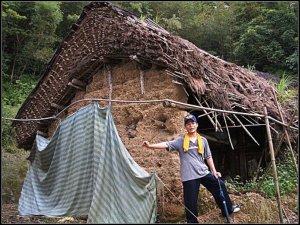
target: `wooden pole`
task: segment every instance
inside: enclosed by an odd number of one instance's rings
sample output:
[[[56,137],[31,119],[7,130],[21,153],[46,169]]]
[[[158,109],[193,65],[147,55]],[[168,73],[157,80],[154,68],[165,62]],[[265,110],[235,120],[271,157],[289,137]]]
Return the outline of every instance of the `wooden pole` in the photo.
[[[283,223],[283,212],[281,203],[280,199],[279,184],[277,175],[277,171],[276,167],[274,150],[272,140],[271,134],[268,117],[267,110],[266,106],[264,106],[265,121],[267,133],[269,147],[269,151],[271,156],[271,160],[273,169],[273,177],[275,186],[275,190],[278,206],[279,213],[280,223]]]
[[[145,94],[144,81],[144,72],[139,66],[140,78],[141,94],[144,95]]]
[[[255,143],[259,146],[259,144],[256,140],[247,129],[238,118],[234,113],[233,115],[235,118],[240,124],[249,136],[253,139]]]
[[[212,118],[208,115],[207,111],[203,109],[204,112],[207,116],[210,121],[214,127],[216,127],[217,130],[217,124],[215,124]],[[199,106],[203,107],[201,103],[195,95],[193,93],[193,96],[199,105]]]
[[[262,183],[268,174],[271,167],[271,164],[269,164],[266,168],[265,172],[262,178],[259,182],[258,187],[260,187]],[[284,135],[282,135],[280,140],[275,150],[275,158],[279,152],[280,149],[284,138]],[[295,115],[296,115],[296,110],[295,110],[292,116],[290,122],[289,120],[288,128],[291,125]]]
[[[288,143],[289,147],[288,149],[290,150],[292,157],[293,162],[297,173],[298,175],[298,168],[295,156],[294,155],[293,148],[292,148],[288,132],[287,131],[286,127],[283,127],[285,133],[286,139]],[[285,121],[282,114],[279,104],[277,100],[275,91],[276,90],[272,89],[276,105],[279,112],[280,116],[282,122],[285,123]],[[296,112],[295,110],[294,113]]]
[[[213,111],[217,112],[221,112],[239,115],[243,115],[252,116],[258,118],[264,118],[264,115],[256,113],[247,113],[234,111],[224,110],[213,108],[211,108],[200,106],[184,103],[178,101],[167,99],[165,99],[163,103],[163,104],[165,107],[169,107],[173,104],[175,108],[177,104],[178,105],[179,105],[186,108],[187,109],[193,109],[197,110],[200,109],[204,111],[205,110]],[[283,123],[282,122],[275,119],[270,116],[268,116],[269,119],[275,122],[284,126],[288,127],[288,125]],[[296,127],[290,126],[291,129],[298,130],[298,128]],[[119,100],[113,100],[116,101],[121,101]]]
[[[111,99],[112,101],[112,78],[111,69],[110,65],[107,64],[106,67],[107,72],[107,76],[109,88],[109,101],[110,99],[109,104],[110,107],[112,103]]]
[[[217,114],[215,111],[215,117],[216,131],[217,133],[218,129],[217,126],[219,126],[221,132],[223,132],[222,127],[221,129],[221,125],[217,119]],[[207,107],[210,107],[206,100],[203,98],[203,100]]]
[[[260,166],[262,162],[263,157],[265,153],[265,150],[263,150],[260,157],[256,172],[254,177],[253,178],[253,182],[255,182],[257,180],[260,168]]]
[[[224,113],[222,113],[226,128],[228,135],[228,136],[230,143],[232,149],[234,150],[234,149],[231,139],[229,131],[226,120]]]

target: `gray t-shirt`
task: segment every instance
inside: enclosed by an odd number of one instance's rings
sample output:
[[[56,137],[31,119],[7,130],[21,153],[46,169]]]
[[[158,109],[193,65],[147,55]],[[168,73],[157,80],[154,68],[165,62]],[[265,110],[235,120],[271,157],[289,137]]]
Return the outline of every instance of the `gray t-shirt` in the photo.
[[[198,141],[194,142],[190,141],[189,148],[188,152],[184,152],[183,147],[184,137],[179,137],[172,141],[167,142],[169,152],[170,151],[175,151],[179,152],[180,160],[180,168],[181,178],[182,182],[186,181],[200,178],[205,176],[210,173],[209,169],[205,163],[204,159],[208,159],[212,157],[210,149],[208,144],[207,139],[201,136],[203,145],[204,145],[204,153],[203,155],[198,152]]]

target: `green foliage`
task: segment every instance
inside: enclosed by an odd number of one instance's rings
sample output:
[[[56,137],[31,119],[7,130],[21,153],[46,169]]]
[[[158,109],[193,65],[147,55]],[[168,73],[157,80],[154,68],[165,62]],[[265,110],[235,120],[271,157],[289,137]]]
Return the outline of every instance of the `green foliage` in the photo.
[[[181,18],[175,16],[177,15],[173,14],[173,16],[170,18],[162,18],[162,24],[164,24],[164,28],[165,26],[167,30],[172,31],[177,31],[181,29],[182,27],[182,25],[179,19]]]
[[[296,89],[293,89],[289,87],[290,85],[294,80],[295,79],[291,76],[287,75],[284,73],[283,73],[279,82],[276,86],[278,100],[280,103],[284,103],[290,100],[292,99],[290,98],[294,98],[297,93]]]
[[[3,86],[2,99],[1,97],[2,103],[2,117],[7,118],[15,118],[19,108],[24,101],[26,99],[30,92],[35,86],[37,82],[37,78],[33,76],[27,76],[29,75],[20,77],[20,80],[16,80],[15,83],[10,83],[7,79],[3,78]],[[11,125],[11,120],[2,120],[2,127],[1,131],[2,139],[2,148],[7,152],[13,153],[17,151],[17,148],[15,142],[15,134],[14,130]]]
[[[295,63],[288,66],[286,62],[296,50],[298,43],[297,34],[298,30],[297,25],[297,19],[294,14],[278,9],[272,9],[261,7],[257,9],[256,14],[248,23],[243,25],[240,29],[240,36],[234,45],[234,54],[237,62],[243,65],[252,64],[256,64],[257,69],[262,71],[266,69],[266,65],[270,67],[270,65],[277,69],[290,69],[291,65],[294,70],[295,66]]]
[[[3,88],[2,103],[3,105],[12,106],[17,106],[21,104],[27,97],[31,91],[35,86],[37,82],[37,78],[34,76],[27,75],[23,75],[17,80],[13,83],[10,82],[6,79],[3,80]]]
[[[249,65],[248,63],[247,68],[248,70],[253,71],[255,70],[255,65]]]
[[[88,5],[90,1],[81,1],[75,2],[63,1],[65,2],[61,2],[60,8],[60,12],[61,10],[63,16],[63,20],[58,24],[56,31],[56,33],[60,39],[61,40],[65,37],[70,30],[72,24],[75,23],[81,14],[83,10],[84,6]]]
[[[26,161],[26,156],[27,158],[29,153],[24,151],[25,150],[19,150],[15,152],[13,153],[15,154],[5,153],[7,152],[2,153],[2,173],[1,177],[2,185],[1,195],[2,199],[2,203],[14,203],[18,202],[20,195],[24,179],[26,175],[28,168],[28,161]]]
[[[291,55],[286,58],[286,62],[285,63],[288,68],[289,69],[295,74],[297,74],[298,70],[299,61],[298,48],[291,54]]]
[[[31,74],[41,74],[41,72],[49,61],[53,54],[59,37],[56,36],[55,32],[58,25],[62,20],[62,15],[60,9],[60,2],[7,2],[3,6],[2,10],[5,16],[3,18],[3,55],[5,59],[4,64],[4,74],[10,78],[10,82],[18,80],[21,75],[26,73]]]
[[[294,167],[294,163],[293,163],[288,149],[285,149],[285,156],[280,160],[276,161],[277,174],[279,185],[280,194],[283,195],[296,191],[298,186],[298,176]],[[236,176],[231,186],[234,190],[238,192],[245,191],[260,191],[266,194],[266,196],[271,198],[276,196],[275,189],[274,179],[271,171],[267,177],[263,180],[261,185],[262,186],[258,187],[258,183],[263,178],[260,177],[257,182],[248,181],[245,184],[239,181],[241,177]]]
[[[2,148],[7,152],[14,153],[16,150],[17,149],[15,143],[15,134],[14,130],[11,126],[11,122],[10,120],[2,119],[2,126],[1,130],[2,142]],[[2,117],[7,118],[14,118],[18,110],[19,106],[9,106],[4,104],[2,108]]]

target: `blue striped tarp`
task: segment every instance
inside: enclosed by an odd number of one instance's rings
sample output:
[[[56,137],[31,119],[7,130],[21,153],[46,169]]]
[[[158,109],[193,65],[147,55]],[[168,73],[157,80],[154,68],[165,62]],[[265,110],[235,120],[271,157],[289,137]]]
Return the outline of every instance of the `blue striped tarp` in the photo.
[[[28,170],[23,186],[19,202],[19,214],[25,216],[41,215],[54,217],[59,216],[88,215],[88,223],[154,223],[157,215],[156,186],[155,173],[149,174],[135,162],[126,149],[119,136],[109,107],[100,108],[95,104],[90,104],[72,114],[61,122],[50,141],[37,134],[34,145],[35,157]]]

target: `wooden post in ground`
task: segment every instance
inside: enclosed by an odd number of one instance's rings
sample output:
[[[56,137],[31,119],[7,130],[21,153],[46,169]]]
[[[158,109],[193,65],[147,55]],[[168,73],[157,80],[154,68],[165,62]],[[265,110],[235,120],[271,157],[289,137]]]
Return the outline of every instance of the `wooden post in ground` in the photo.
[[[259,180],[258,186],[259,188],[262,184],[264,180],[267,176],[271,168],[271,164],[270,162],[266,168],[265,172],[262,178],[262,179]],[[280,149],[284,138],[284,135],[282,135],[278,144],[277,145],[276,149],[275,150],[275,158],[279,152]],[[296,110],[295,110],[288,124],[288,127],[290,127],[294,118],[294,117],[296,114]]]
[[[290,150],[292,157],[293,162],[295,167],[295,169],[298,175],[298,168],[296,159],[291,144],[288,132],[287,131],[286,127],[283,127],[285,133],[286,139],[288,143],[289,147],[288,149]],[[282,122],[285,123],[284,117],[283,117],[280,106],[277,100],[275,91],[276,90],[272,89],[276,105]],[[295,109],[294,113],[294,115],[296,111]],[[292,120],[291,123],[292,125]]]
[[[283,223],[283,212],[280,198],[279,185],[277,173],[274,150],[272,140],[270,128],[268,117],[267,109],[265,105],[264,107],[265,121],[267,133],[269,148],[273,170],[273,175],[275,187],[276,198],[277,200],[279,213],[280,223]]]

